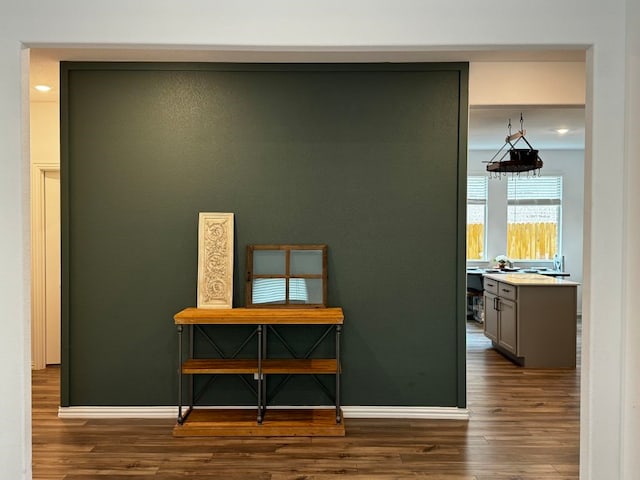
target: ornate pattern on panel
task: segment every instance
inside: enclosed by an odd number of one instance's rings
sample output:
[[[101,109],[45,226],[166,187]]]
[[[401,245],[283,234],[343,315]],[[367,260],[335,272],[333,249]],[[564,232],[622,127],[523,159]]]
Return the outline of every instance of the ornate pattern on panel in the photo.
[[[202,295],[205,303],[209,303],[215,301],[224,300],[227,290],[229,286],[225,282],[225,278],[227,274],[226,256],[228,252],[226,241],[226,233],[228,226],[226,221],[218,222],[211,219],[207,219],[204,226],[205,228],[204,238],[205,242],[204,277],[205,281],[203,287]]]
[[[199,227],[198,270],[198,308],[231,308],[233,283],[233,214],[219,213],[201,213]]]

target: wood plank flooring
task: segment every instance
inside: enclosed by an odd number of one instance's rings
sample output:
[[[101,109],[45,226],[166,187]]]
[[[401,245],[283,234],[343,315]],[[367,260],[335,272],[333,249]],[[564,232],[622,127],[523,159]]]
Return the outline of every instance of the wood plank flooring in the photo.
[[[471,416],[468,422],[456,420],[409,420],[347,419],[346,437],[202,438],[177,438],[172,435],[174,420],[63,420],[56,418],[59,399],[59,369],[53,368],[33,372],[33,478],[37,480],[145,479],[324,480],[343,478],[358,480],[519,480],[578,479],[579,431],[579,368],[562,370],[523,369],[514,365],[492,349],[476,323],[468,322],[468,406]]]

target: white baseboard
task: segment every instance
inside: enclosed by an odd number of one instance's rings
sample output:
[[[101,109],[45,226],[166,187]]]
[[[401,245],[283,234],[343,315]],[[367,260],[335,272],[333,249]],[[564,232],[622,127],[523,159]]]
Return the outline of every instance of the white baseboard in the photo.
[[[74,406],[72,407],[59,407],[58,412],[58,417],[64,419],[108,419],[129,418],[152,419],[170,418],[177,417],[178,407],[164,406],[126,406],[122,407],[108,406]]]
[[[419,407],[397,406],[343,406],[342,408],[345,418],[376,418],[399,419],[438,419],[469,420],[469,412],[467,408],[447,407]]]
[[[344,418],[415,419],[441,419],[468,420],[469,414],[468,409],[453,407],[412,407],[390,406],[342,406]],[[64,419],[77,418],[90,419],[108,419],[129,418],[150,419],[173,418],[177,417],[178,407],[164,406],[142,406],[138,407],[132,406],[117,407],[109,406],[76,406],[72,407],[59,407],[58,417]],[[310,408],[297,406],[272,406],[271,409],[294,408]],[[254,407],[207,407],[211,408],[256,408]],[[322,408],[335,408],[330,406],[323,406]]]

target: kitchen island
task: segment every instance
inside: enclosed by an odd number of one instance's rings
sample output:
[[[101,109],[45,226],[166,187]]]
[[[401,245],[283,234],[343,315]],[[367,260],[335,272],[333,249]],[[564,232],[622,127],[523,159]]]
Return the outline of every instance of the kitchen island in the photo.
[[[484,332],[496,349],[521,366],[537,368],[575,368],[576,364],[577,288],[578,283],[560,278],[537,274],[521,273],[507,273],[505,274],[485,274],[483,280],[484,302]]]

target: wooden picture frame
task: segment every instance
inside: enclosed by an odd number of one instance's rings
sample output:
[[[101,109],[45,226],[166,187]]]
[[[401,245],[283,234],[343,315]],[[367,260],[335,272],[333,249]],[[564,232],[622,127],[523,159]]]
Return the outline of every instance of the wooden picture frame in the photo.
[[[247,245],[246,307],[275,308],[325,308],[327,304],[327,245],[296,245]]]
[[[197,293],[197,308],[232,308],[233,292],[234,213],[225,213],[200,212],[198,228],[198,270]]]

